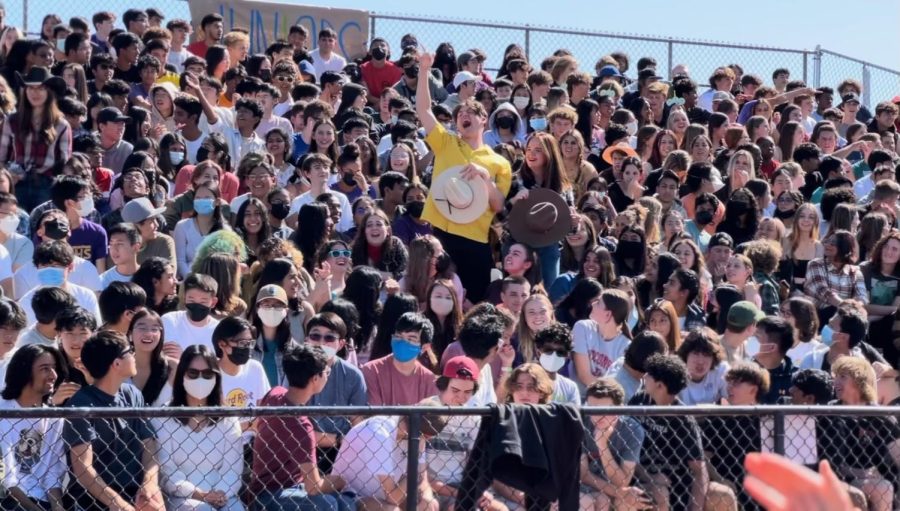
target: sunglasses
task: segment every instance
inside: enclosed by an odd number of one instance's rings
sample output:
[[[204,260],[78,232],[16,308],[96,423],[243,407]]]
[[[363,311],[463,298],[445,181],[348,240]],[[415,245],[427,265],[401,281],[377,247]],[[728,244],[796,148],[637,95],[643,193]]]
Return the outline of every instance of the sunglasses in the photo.
[[[337,335],[333,334],[328,334],[312,333],[307,335],[307,339],[316,342],[336,343],[341,339]]]
[[[350,250],[332,250],[329,252],[329,256],[333,258],[343,257],[347,257],[347,258],[351,257],[352,253]]]
[[[557,355],[561,357],[566,358],[568,357],[568,353],[567,350],[561,349],[562,350],[558,350],[546,349],[548,350],[543,350],[542,353],[550,355],[555,353]]]
[[[135,351],[134,347],[130,346],[126,348],[121,352],[120,353],[117,358],[123,358],[129,355],[129,354],[133,354],[136,352]]]
[[[216,371],[210,369],[200,370],[192,368],[188,368],[185,373],[186,378],[191,380],[195,380],[202,377],[203,379],[208,380],[214,379],[216,376]]]
[[[294,78],[290,76],[277,76],[274,78],[278,81],[283,82],[293,82]]]

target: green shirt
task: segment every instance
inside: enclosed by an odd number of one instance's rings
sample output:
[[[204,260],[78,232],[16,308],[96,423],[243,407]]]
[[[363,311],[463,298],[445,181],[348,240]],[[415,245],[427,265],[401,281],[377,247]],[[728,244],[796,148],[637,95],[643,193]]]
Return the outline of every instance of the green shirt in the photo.
[[[279,385],[278,369],[276,356],[278,349],[278,342],[274,341],[264,340],[265,349],[263,355],[262,364],[268,379],[270,385],[274,387]]]

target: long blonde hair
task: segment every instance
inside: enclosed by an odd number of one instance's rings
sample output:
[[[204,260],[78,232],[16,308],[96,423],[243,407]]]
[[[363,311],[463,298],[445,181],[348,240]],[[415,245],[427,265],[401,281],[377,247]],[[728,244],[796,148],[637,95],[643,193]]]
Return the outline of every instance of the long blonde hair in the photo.
[[[525,361],[530,361],[535,360],[537,354],[534,341],[537,332],[533,331],[528,327],[526,319],[526,309],[529,304],[536,301],[541,301],[548,310],[552,319],[553,315],[553,305],[547,296],[543,294],[532,294],[524,302],[521,309],[517,326],[517,331],[519,346],[519,350]]]
[[[813,204],[805,202],[797,208],[794,217],[794,224],[789,237],[790,252],[792,257],[802,241],[802,236],[799,231],[797,220],[802,212],[806,210],[810,211],[816,216],[808,238],[814,243],[818,241],[819,229],[819,216],[818,212]]]

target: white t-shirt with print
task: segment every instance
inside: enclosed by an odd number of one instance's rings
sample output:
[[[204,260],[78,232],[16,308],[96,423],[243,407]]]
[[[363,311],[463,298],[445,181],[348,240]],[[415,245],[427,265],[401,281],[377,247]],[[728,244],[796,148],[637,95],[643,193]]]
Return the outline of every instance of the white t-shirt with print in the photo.
[[[607,375],[610,368],[615,360],[624,355],[625,350],[631,341],[621,333],[609,340],[603,339],[599,332],[598,326],[592,319],[577,321],[573,329],[574,352],[588,357],[592,376],[598,378]]]
[[[271,388],[261,363],[251,359],[241,367],[238,373],[233,376],[222,371],[222,378],[223,406],[239,408],[255,407],[260,400],[268,393]]]

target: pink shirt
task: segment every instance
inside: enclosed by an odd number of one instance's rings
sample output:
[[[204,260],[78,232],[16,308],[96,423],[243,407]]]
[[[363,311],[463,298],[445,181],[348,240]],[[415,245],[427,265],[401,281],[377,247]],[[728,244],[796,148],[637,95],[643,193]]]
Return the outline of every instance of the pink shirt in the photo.
[[[391,406],[401,406],[414,405],[424,399],[435,395],[437,391],[435,384],[435,374],[417,361],[413,372],[409,375],[404,375],[398,371],[393,362],[393,355],[386,356],[366,363],[361,368],[367,387],[368,404],[374,406],[382,405]]]

